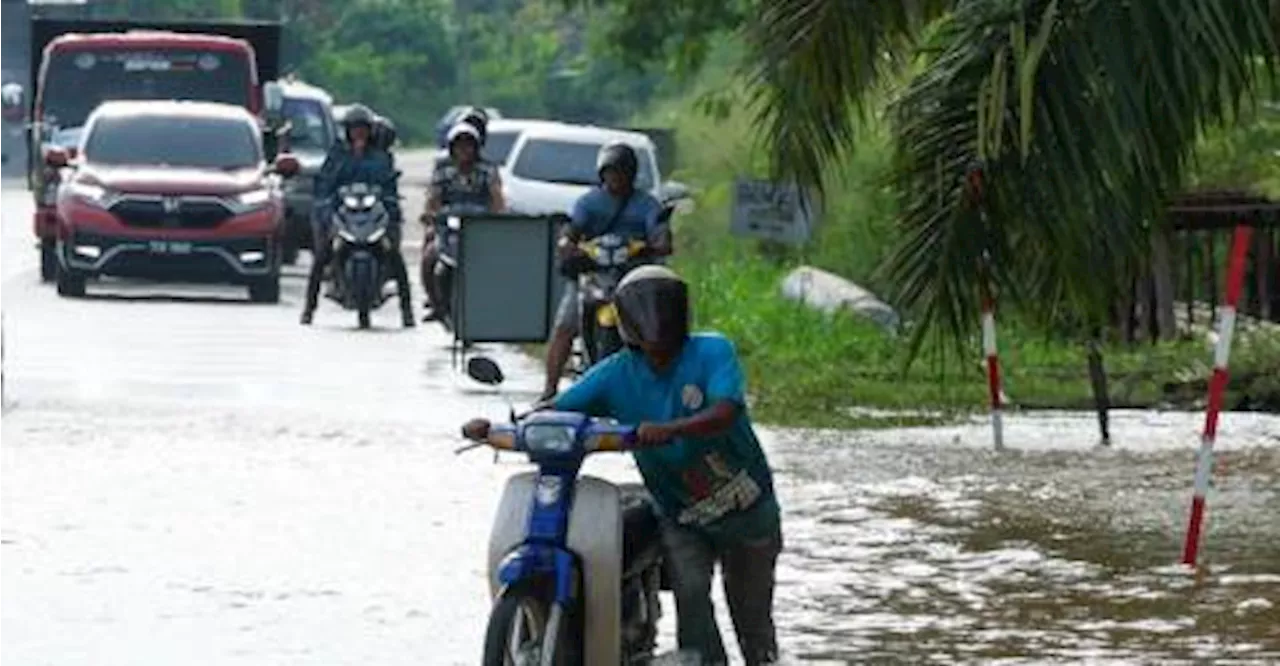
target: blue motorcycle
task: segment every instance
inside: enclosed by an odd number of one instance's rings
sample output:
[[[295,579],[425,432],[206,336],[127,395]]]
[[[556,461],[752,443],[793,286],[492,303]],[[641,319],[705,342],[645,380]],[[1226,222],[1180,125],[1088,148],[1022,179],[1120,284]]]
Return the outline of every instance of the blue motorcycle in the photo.
[[[548,666],[648,663],[653,654],[661,609],[658,593],[663,587],[663,562],[657,515],[643,486],[618,486],[598,478],[579,475],[584,459],[593,452],[625,452],[636,446],[636,429],[574,413],[544,411],[512,417],[510,424],[492,426],[486,440],[458,451],[486,445],[498,451],[515,451],[527,455],[538,471],[518,474],[508,481],[496,515],[489,547],[490,590],[493,602],[487,625],[482,664],[486,666],[529,664]],[[470,377],[493,386],[502,383],[502,371],[490,360],[479,356],[467,363]]]

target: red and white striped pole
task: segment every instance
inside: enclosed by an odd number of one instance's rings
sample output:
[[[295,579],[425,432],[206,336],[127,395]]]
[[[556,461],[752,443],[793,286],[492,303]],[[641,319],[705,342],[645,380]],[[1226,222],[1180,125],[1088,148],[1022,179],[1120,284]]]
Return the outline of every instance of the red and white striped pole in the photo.
[[[983,331],[983,347],[986,358],[991,415],[995,449],[999,450],[1003,449],[1003,434],[1000,369],[996,339],[996,327],[993,297],[988,294],[983,299],[982,327]]]
[[[997,450],[1003,450],[1003,431],[1000,369],[996,336],[995,304],[991,266],[990,250],[984,250],[981,266],[982,320],[982,329],[983,351],[986,360],[991,419],[993,429],[994,445]],[[984,172],[982,162],[976,161],[970,165],[967,176],[971,203],[976,206],[984,226],[983,233],[987,233],[987,211],[985,203]]]
[[[1228,362],[1237,311],[1237,305],[1243,282],[1244,270],[1253,230],[1251,226],[1239,225],[1235,230],[1233,247],[1229,259],[1225,298],[1225,304],[1222,309],[1216,346],[1214,367],[1208,389],[1208,400],[1205,423],[1195,469],[1194,489],[1183,555],[1183,564],[1195,566],[1202,528],[1205,505],[1213,464],[1213,453],[1212,448],[1216,438],[1218,421],[1228,380]]]

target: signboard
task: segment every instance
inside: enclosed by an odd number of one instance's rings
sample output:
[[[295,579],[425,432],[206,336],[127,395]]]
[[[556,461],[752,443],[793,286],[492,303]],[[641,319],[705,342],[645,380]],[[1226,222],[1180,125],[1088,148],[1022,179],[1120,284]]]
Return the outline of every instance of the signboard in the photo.
[[[462,216],[458,255],[458,267],[454,282],[455,338],[466,343],[481,342],[518,343],[547,341],[556,302],[551,298],[558,295],[559,280],[553,280],[555,224],[553,218],[510,215]]]
[[[811,197],[805,196],[808,205],[802,205],[802,190],[793,184],[782,185],[768,181],[742,178],[735,179],[732,207],[731,230],[732,234],[798,245],[807,242],[816,226],[817,210]]]

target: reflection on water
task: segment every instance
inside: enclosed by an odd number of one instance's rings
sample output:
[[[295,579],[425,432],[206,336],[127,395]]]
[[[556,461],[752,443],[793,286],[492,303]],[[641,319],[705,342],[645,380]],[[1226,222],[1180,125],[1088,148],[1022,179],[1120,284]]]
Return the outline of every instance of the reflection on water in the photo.
[[[1141,448],[1103,450],[1057,441],[999,455],[962,442],[921,444],[905,430],[853,436],[780,434],[772,452],[787,516],[787,551],[779,567],[777,618],[788,655],[801,663],[932,662],[1028,663],[1235,660],[1221,663],[1280,663],[1280,450],[1258,434],[1221,455],[1210,507],[1199,575],[1178,567],[1193,468],[1194,434],[1181,447],[1140,439]],[[1260,431],[1280,434],[1280,420],[1265,422]]]

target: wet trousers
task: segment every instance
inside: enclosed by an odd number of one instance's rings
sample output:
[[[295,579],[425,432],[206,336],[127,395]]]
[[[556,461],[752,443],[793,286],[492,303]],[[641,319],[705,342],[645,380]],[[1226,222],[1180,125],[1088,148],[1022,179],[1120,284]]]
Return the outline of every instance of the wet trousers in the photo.
[[[705,666],[724,666],[728,660],[715,617],[711,588],[715,564],[720,563],[725,595],[740,648],[747,666],[762,666],[776,662],[778,652],[772,610],[776,563],[783,544],[780,530],[774,535],[761,540],[744,542],[725,547],[718,546],[702,533],[664,521],[662,537],[666,555],[671,565],[672,585],[677,607],[677,637],[680,651],[700,652]]]

